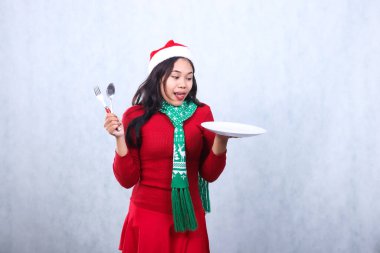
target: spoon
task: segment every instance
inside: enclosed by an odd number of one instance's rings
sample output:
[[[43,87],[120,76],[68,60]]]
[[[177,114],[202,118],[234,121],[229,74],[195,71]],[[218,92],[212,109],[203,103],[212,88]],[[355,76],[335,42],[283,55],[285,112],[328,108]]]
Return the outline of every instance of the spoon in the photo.
[[[107,87],[106,92],[108,99],[109,97],[110,103],[110,107],[111,113],[113,113],[113,109],[112,100],[115,93],[115,87],[113,83],[110,83]],[[120,127],[119,127],[115,130],[120,131]]]
[[[107,87],[106,93],[110,101],[110,107],[112,113],[113,111],[112,99],[115,93],[115,87],[113,83],[110,83]]]

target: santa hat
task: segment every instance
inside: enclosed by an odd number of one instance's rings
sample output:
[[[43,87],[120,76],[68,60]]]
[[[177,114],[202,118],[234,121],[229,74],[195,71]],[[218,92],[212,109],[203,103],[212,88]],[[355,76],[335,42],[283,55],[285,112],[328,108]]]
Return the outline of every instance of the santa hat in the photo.
[[[165,46],[161,48],[151,52],[150,57],[150,61],[148,67],[148,73],[152,73],[151,72],[154,68],[156,66],[160,63],[170,58],[175,57],[183,57],[187,58],[191,60],[191,55],[190,51],[187,46],[177,43],[172,40],[171,40],[167,42]]]

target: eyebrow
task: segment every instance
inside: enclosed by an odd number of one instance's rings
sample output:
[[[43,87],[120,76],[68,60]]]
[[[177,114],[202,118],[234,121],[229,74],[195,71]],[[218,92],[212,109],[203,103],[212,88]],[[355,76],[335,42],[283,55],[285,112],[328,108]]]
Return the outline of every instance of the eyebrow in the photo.
[[[176,72],[181,74],[182,72],[178,70],[174,70],[171,72]],[[188,74],[187,72],[187,76],[189,74],[193,74],[193,72],[189,72]]]

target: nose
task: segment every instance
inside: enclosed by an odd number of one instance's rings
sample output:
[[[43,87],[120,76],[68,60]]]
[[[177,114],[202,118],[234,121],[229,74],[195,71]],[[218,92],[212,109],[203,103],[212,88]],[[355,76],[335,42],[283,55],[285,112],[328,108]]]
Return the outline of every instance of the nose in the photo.
[[[181,88],[185,88],[186,86],[186,82],[184,78],[182,78],[179,82],[178,87]]]

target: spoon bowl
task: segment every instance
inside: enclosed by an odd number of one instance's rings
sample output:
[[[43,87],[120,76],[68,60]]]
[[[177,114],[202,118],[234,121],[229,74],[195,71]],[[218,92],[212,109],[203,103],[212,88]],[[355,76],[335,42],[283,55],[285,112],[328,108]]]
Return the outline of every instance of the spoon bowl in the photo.
[[[107,86],[106,93],[110,101],[110,107],[112,113],[113,111],[113,109],[112,100],[115,93],[115,87],[113,83],[111,83]]]

